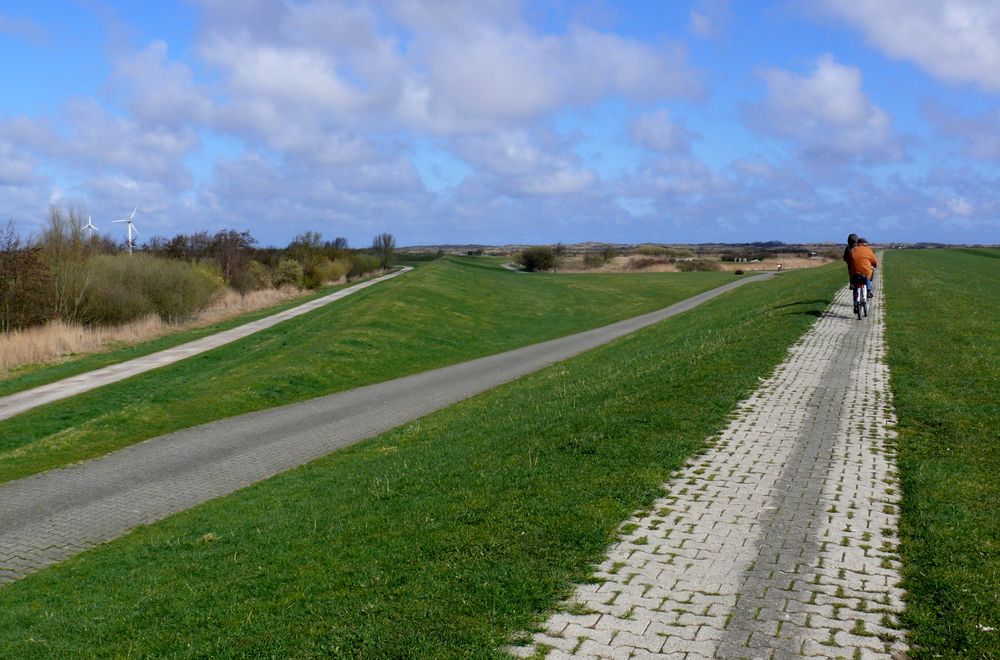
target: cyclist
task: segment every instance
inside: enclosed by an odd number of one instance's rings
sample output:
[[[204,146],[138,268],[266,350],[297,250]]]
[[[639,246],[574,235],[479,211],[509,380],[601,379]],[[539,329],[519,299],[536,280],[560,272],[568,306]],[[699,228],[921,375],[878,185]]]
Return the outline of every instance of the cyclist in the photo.
[[[866,279],[866,284],[868,292],[867,296],[870,300],[873,296],[873,289],[874,269],[877,267],[878,263],[872,250],[871,272]],[[863,246],[870,250],[867,239],[863,237],[859,237],[857,242],[859,246]]]
[[[874,253],[867,245],[867,241],[852,233],[848,238],[848,244],[843,257],[848,266],[851,288],[867,286],[867,294],[869,298],[873,297],[871,279],[878,264],[878,260]]]

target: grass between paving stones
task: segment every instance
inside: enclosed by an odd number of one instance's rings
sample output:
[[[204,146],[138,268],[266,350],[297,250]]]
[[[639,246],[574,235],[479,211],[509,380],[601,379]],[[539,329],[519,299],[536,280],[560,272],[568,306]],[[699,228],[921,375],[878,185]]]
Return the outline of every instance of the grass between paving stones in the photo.
[[[0,589],[0,656],[23,657],[85,653],[97,656],[496,657],[515,633],[529,628],[602,558],[621,521],[658,497],[664,479],[724,426],[731,411],[785,355],[788,346],[808,328],[844,281],[840,267],[785,273],[769,282],[748,285],[682,315],[269,480],[148,527]]]
[[[485,261],[452,258],[438,261],[231,344],[148,373],[27,412],[0,424],[0,482],[106,453],[142,440],[210,421],[407,375],[595,327],[665,306],[734,279],[729,273],[610,275],[560,275],[511,273]]]
[[[899,419],[899,464],[903,495],[901,529],[905,587],[909,594],[904,624],[910,631],[911,657],[1000,658],[1000,308],[995,301],[1000,290],[1000,250],[937,250],[893,252],[886,258],[887,336],[894,400]]]
[[[364,279],[349,283],[330,286],[286,302],[202,327],[174,332],[151,341],[121,347],[106,351],[69,358],[54,364],[35,364],[17,368],[0,381],[0,396],[6,396],[21,391],[37,387],[93,370],[137,358],[230,329],[280,312],[364,281]]]

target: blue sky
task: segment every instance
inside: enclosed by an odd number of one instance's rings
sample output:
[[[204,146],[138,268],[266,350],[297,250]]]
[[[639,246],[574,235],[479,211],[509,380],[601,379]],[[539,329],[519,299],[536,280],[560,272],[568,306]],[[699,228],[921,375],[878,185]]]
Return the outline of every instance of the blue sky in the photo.
[[[547,2],[394,0],[376,2],[265,0],[135,3],[94,0],[4,1],[0,12],[0,221],[12,220],[23,235],[38,232],[51,205],[80,207],[104,231],[135,206],[142,237],[227,228],[251,231],[263,244],[283,245],[307,229],[365,246],[376,233],[392,232],[400,245],[452,243],[840,241],[853,230],[875,241],[1000,243],[1000,6],[992,0],[773,0],[672,0],[620,2],[553,0]]]

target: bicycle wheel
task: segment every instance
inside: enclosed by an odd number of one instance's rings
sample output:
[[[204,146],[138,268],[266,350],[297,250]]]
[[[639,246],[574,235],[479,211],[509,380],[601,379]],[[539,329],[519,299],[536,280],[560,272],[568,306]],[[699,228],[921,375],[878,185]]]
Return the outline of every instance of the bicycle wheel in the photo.
[[[863,311],[864,317],[868,317],[868,306],[867,299],[866,299],[863,294],[862,299],[862,301],[860,306],[862,311]]]
[[[854,311],[857,316],[858,320],[862,320],[862,306],[864,302],[863,294],[859,294],[861,287],[855,287],[853,295],[854,297]]]

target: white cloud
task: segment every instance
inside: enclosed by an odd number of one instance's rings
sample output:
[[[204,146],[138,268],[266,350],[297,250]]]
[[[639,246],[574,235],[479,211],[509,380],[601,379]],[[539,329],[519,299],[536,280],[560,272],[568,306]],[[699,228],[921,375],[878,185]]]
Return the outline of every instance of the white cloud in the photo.
[[[510,10],[514,3],[488,3],[485,11],[478,11],[478,3],[447,3],[448,9],[413,0],[400,4],[403,23],[413,31],[412,51],[417,71],[426,71],[426,75],[411,78],[405,106],[416,118],[439,115],[455,118],[454,130],[531,121],[567,107],[587,105],[607,96],[618,95],[645,101],[701,95],[701,89],[697,74],[687,62],[683,48],[671,43],[650,44],[574,24],[561,33],[542,34]]]
[[[940,205],[929,208],[928,213],[934,217],[940,219],[945,219],[952,218],[956,216],[966,218],[975,215],[977,211],[976,207],[968,200],[963,197],[948,197],[940,201]]]
[[[36,164],[35,160],[22,149],[7,143],[0,142],[0,188],[9,188],[30,183],[37,180],[37,176],[35,172]]]
[[[194,85],[192,72],[186,65],[169,59],[167,43],[157,39],[141,50],[118,58],[116,65],[116,76],[125,82],[128,93],[127,103],[134,116],[144,122],[175,127],[188,123],[205,123],[211,119],[213,106],[209,90]]]
[[[824,0],[827,11],[859,28],[873,44],[892,57],[911,61],[935,76],[951,82],[973,83],[990,92],[1000,92],[1000,4],[993,0],[881,0],[874,2],[855,0]]]
[[[944,137],[956,140],[962,145],[966,154],[976,159],[989,160],[1000,160],[1000,109],[977,115],[966,115],[955,112],[938,103],[929,103],[924,106],[924,115]]]
[[[713,38],[721,36],[728,28],[734,17],[731,5],[731,0],[696,0],[690,12],[690,29],[696,35],[703,38]]]
[[[48,34],[45,29],[40,26],[30,18],[26,17],[17,17],[4,13],[0,13],[0,34],[6,34],[10,36],[24,40],[36,45],[46,45],[49,41]]]
[[[853,160],[876,161],[895,160],[902,157],[902,148],[893,132],[889,116],[880,108],[870,102],[862,89],[862,77],[860,69],[839,64],[830,54],[818,58],[814,70],[806,76],[778,69],[767,69],[762,72],[769,94],[762,103],[751,107],[748,113],[751,125],[765,133],[793,140],[804,156],[823,161]]]
[[[190,184],[189,175],[183,159],[197,147],[199,141],[194,130],[189,128],[171,129],[162,127],[148,128],[129,118],[112,116],[90,99],[79,98],[68,102],[62,114],[61,129],[57,131],[48,121],[19,118],[0,121],[0,136],[37,157],[55,159],[62,165],[67,165],[81,173],[92,174],[95,168],[108,168],[136,179],[166,183],[180,190]]]
[[[486,177],[486,181],[503,194],[520,195],[566,195],[581,192],[596,182],[597,178],[593,172],[581,166],[576,158],[568,153],[568,145],[562,144],[558,138],[550,134],[534,134],[524,129],[513,129],[490,134],[478,134],[458,138],[453,142],[456,153],[467,163]]]
[[[690,152],[691,141],[695,136],[683,126],[681,122],[673,120],[667,110],[661,110],[653,113],[642,115],[634,120],[630,128],[630,134],[633,139],[645,148],[665,154],[686,154]]]

